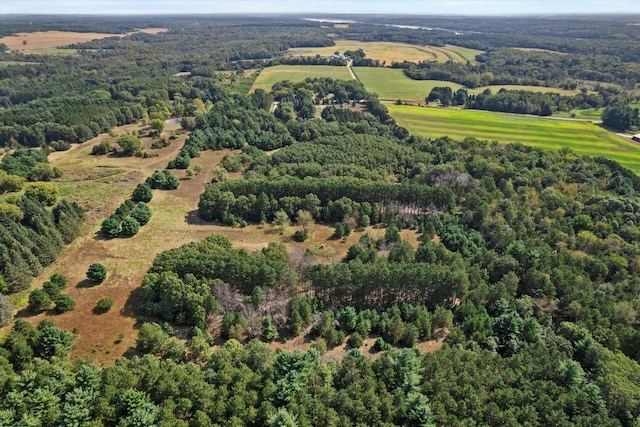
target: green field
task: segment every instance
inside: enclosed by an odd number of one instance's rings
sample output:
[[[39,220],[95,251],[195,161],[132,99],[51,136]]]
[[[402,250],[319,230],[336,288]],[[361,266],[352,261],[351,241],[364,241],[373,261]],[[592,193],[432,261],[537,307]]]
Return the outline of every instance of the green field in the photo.
[[[357,77],[364,85],[368,92],[378,93],[380,100],[390,100],[394,101],[398,99],[405,101],[424,102],[424,100],[434,87],[439,86],[449,86],[455,91],[464,86],[451,82],[431,80],[413,80],[406,77],[401,69],[361,67],[354,67],[353,69]]]
[[[32,50],[24,53],[38,55],[79,55],[79,49],[55,48],[45,48],[43,49]]]
[[[303,81],[307,78],[318,78],[327,77],[335,79],[343,79],[347,80],[352,78],[346,66],[331,66],[309,65],[304,66],[290,65],[279,65],[266,68],[259,74],[251,90],[259,89],[270,90],[273,85],[279,81],[288,80],[294,82],[299,82]]]
[[[549,149],[571,148],[575,153],[592,156],[602,156],[616,161],[635,172],[640,174],[640,147],[589,122],[551,119],[479,111],[446,109],[423,107],[388,105],[389,111],[399,124],[417,135],[433,138],[445,136],[460,140],[470,136],[480,139],[495,140],[505,143],[518,142],[537,147]]]

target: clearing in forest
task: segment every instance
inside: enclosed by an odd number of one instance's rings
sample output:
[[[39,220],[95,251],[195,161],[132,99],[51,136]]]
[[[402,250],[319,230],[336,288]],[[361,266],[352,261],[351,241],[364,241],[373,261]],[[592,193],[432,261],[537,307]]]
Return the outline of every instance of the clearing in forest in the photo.
[[[62,196],[77,202],[87,210],[84,227],[77,239],[64,249],[56,261],[33,280],[30,291],[39,287],[55,272],[65,275],[70,282],[66,291],[76,302],[75,310],[59,315],[48,312],[33,317],[26,309],[28,290],[19,295],[18,317],[35,324],[46,318],[51,318],[62,328],[75,331],[76,337],[72,357],[87,355],[106,365],[110,365],[119,357],[134,350],[138,326],[139,288],[143,278],[157,254],[185,243],[202,240],[211,234],[220,234],[229,238],[235,246],[252,251],[264,247],[271,242],[282,242],[288,245],[292,259],[301,259],[306,250],[315,248],[314,252],[320,261],[337,261],[344,257],[348,249],[367,231],[374,239],[384,235],[385,229],[369,227],[363,231],[354,232],[345,240],[329,240],[335,229],[325,224],[310,225],[310,238],[303,243],[294,242],[291,236],[299,227],[289,225],[282,236],[274,226],[250,225],[244,228],[235,228],[201,221],[197,215],[198,198],[212,178],[211,172],[231,150],[205,151],[191,163],[203,165],[203,172],[189,179],[184,170],[172,170],[180,182],[179,189],[169,191],[153,190],[153,198],[149,203],[153,213],[151,220],[134,237],[106,239],[99,234],[100,225],[125,199],[129,198],[134,188],[155,170],[162,169],[176,156],[184,144],[187,134],[182,132],[167,148],[150,149],[151,138],[142,138],[143,149],[153,157],[132,157],[92,156],[91,148],[107,137],[113,144],[116,138],[105,134],[63,152],[54,152],[49,157],[51,165],[62,168],[65,174],[57,181]],[[88,265],[100,262],[108,268],[108,276],[102,284],[93,285],[84,278]],[[103,296],[112,297],[116,303],[108,312],[100,314],[93,312],[97,302]],[[416,247],[418,235],[415,230],[401,230],[401,237]],[[116,129],[117,133],[142,129],[141,125],[126,125]],[[179,125],[166,124],[165,133],[177,132]]]
[[[389,105],[389,111],[401,126],[406,127],[412,134],[432,138],[447,136],[459,140],[469,137],[506,143],[520,142],[524,144],[542,148],[558,150],[564,148],[568,148],[579,154],[591,156],[602,156],[615,161],[635,172],[640,174],[640,147],[592,123],[583,121],[555,119],[472,110],[459,110],[424,107]]]
[[[349,40],[336,40],[334,46],[305,48],[293,48],[288,51],[291,56],[330,56],[336,51],[343,53],[348,50],[354,51],[360,49],[364,51],[367,58],[379,60],[389,66],[394,62],[401,62],[406,61],[415,62],[428,61],[445,62],[449,61],[460,62],[474,61],[476,55],[483,53],[482,51],[453,45],[438,46],[418,45],[404,43],[384,42],[365,42]]]
[[[404,101],[417,102],[423,102],[434,87],[441,86],[446,86],[451,87],[454,92],[463,86],[459,84],[451,82],[434,80],[413,80],[409,78],[404,74],[402,69],[362,67],[354,67],[353,69],[359,81],[363,83],[367,91],[378,94],[380,100],[393,101],[400,99]]]
[[[37,51],[67,46],[72,44],[83,43],[94,40],[112,37],[123,37],[138,32],[143,32],[149,34],[155,34],[168,31],[166,28],[149,28],[123,34],[97,33],[87,33],[63,31],[52,31],[25,33],[18,33],[0,38],[0,42],[6,45],[9,50],[33,53]],[[56,52],[45,52],[43,53],[58,53]]]
[[[293,82],[301,82],[308,78],[322,78],[326,77],[336,79],[348,80],[352,78],[346,66],[309,65],[277,65],[279,66],[268,67],[262,70],[251,89],[252,93],[256,89],[263,89],[269,91],[274,84],[281,81],[286,80]]]

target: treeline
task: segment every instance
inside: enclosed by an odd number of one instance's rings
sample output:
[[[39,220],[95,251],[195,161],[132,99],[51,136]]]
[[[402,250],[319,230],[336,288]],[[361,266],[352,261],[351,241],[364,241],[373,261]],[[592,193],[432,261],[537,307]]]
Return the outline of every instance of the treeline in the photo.
[[[308,210],[314,214],[316,218],[331,221],[341,220],[343,216],[364,208],[362,204],[369,207],[361,215],[372,215],[372,205],[399,204],[415,211],[424,211],[430,209],[448,210],[453,206],[454,196],[452,191],[445,187],[428,187],[409,183],[404,185],[380,182],[371,183],[355,178],[340,177],[323,179],[309,178],[303,180],[295,178],[272,180],[252,180],[226,181],[208,186],[199,201],[199,214],[203,219],[223,221],[228,215],[250,221],[270,220],[279,208],[292,216],[300,209]]]
[[[350,18],[360,22],[350,24],[349,28],[332,30],[341,38],[350,40],[403,42],[418,45],[444,46],[446,44],[458,45],[481,50],[488,50],[500,48],[527,48],[541,49],[579,55],[609,56],[620,59],[625,62],[640,62],[640,57],[633,47],[640,37],[631,23],[635,22],[633,16],[600,17],[593,15],[589,17],[568,17],[549,19],[545,17],[470,17],[458,18],[430,16],[426,17],[354,16]],[[429,31],[418,31],[410,26],[421,28],[429,28]]]
[[[98,94],[83,96],[69,96],[35,100],[7,109],[3,109],[0,113],[0,144],[6,147],[18,144],[25,147],[39,147],[46,144],[67,149],[70,143],[81,143],[101,133],[106,132],[114,126],[137,122],[145,115],[146,111],[140,105],[132,103],[119,103],[111,100],[107,92],[107,98]]]
[[[452,81],[473,89],[477,87],[489,85],[525,85],[559,87],[574,90],[580,82],[586,80],[607,83],[616,83],[630,90],[640,79],[640,70],[636,66],[611,57],[594,57],[583,55],[567,55],[551,52],[524,51],[515,49],[497,49],[478,55],[475,63],[464,64],[451,62],[443,63],[428,61],[417,63],[406,62],[392,64],[393,67],[401,68],[408,77],[415,80],[435,80]]]
[[[25,195],[17,199],[15,204],[0,203],[0,272],[0,293],[12,293],[27,289],[32,278],[40,274],[44,268],[53,262],[64,245],[71,242],[77,235],[82,224],[84,212],[77,204],[62,199],[51,211],[46,208],[46,204],[55,204],[55,196],[51,199],[43,199],[44,192],[36,191],[27,191]]]

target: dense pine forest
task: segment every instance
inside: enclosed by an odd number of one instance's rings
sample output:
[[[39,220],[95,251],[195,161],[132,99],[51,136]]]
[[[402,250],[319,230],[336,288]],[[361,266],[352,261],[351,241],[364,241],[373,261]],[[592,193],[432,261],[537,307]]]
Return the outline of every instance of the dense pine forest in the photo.
[[[115,35],[142,28],[167,28],[166,32],[105,38],[74,46],[75,55],[0,51],[0,327],[0,426],[309,426],[562,425],[634,426],[640,422],[640,178],[609,158],[580,156],[568,149],[553,151],[478,139],[422,138],[399,126],[377,97],[356,80],[321,78],[279,82],[269,91],[250,89],[259,69],[279,62],[288,48],[332,46],[335,37],[442,45],[450,43],[487,50],[474,64],[397,63],[410,78],[498,84],[567,87],[580,78],[602,83],[596,90],[573,96],[505,91],[469,96],[438,88],[437,98],[472,108],[545,115],[541,109],[557,110],[565,106],[603,108],[605,125],[617,130],[637,130],[639,113],[631,105],[640,76],[640,60],[631,46],[640,39],[640,28],[627,18],[490,19],[362,18],[345,29],[292,17],[186,17],[29,18],[30,30],[100,31]],[[67,294],[69,279],[55,272],[41,288],[30,285],[82,232],[96,239],[118,239],[125,248],[142,227],[154,228],[151,200],[183,186],[172,172],[198,173],[199,159],[211,152],[223,153],[200,196],[191,224],[215,224],[241,233],[255,225],[283,238],[251,249],[219,233],[159,253],[132,295],[138,333],[134,348],[104,367],[90,353],[69,357],[79,333],[56,326],[55,316],[35,321],[36,314],[73,312],[76,303]],[[161,147],[173,143],[160,135],[168,119],[177,120],[187,139],[166,167],[140,179],[132,194],[88,229],[84,216],[94,208],[60,196],[58,186],[66,172],[50,163],[51,153],[68,151],[120,126],[140,122],[150,126],[147,136]],[[114,148],[105,140],[92,146],[91,158],[153,158],[153,151],[140,149],[140,133],[125,133]],[[304,248],[315,224],[331,228],[333,234],[323,245]],[[98,285],[113,273],[100,264],[91,264],[86,279]],[[322,246],[355,238],[343,257],[328,256]],[[25,30],[25,17],[10,17],[0,31],[7,35]],[[308,345],[304,350],[282,350],[283,345],[301,336]],[[114,301],[104,297],[93,312],[109,312]],[[441,28],[427,31],[381,25],[389,23]],[[514,48],[557,49],[562,55]],[[438,343],[432,350],[422,351],[424,343]],[[521,101],[529,110],[512,111]]]

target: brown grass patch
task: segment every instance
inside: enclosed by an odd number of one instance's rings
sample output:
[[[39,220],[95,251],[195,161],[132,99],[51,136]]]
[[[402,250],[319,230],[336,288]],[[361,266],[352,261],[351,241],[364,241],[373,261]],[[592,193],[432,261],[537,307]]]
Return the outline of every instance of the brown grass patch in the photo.
[[[169,31],[165,28],[149,28],[123,34],[95,33],[86,33],[62,31],[52,31],[24,33],[18,33],[0,38],[0,43],[4,43],[10,50],[29,51],[67,46],[73,44],[89,42],[89,41],[111,37],[124,37],[139,32],[155,35],[159,33]]]
[[[273,242],[288,243],[291,256],[299,258],[310,245],[319,244],[331,246],[336,252],[332,259],[317,257],[320,262],[342,259],[350,247],[367,231],[374,239],[384,234],[384,229],[369,227],[365,230],[356,231],[344,240],[328,240],[334,231],[332,227],[322,224],[313,224],[310,228],[310,238],[304,243],[294,242],[290,237],[299,227],[289,226],[282,235],[271,225],[250,225],[244,228],[234,228],[201,221],[197,215],[197,206],[200,195],[211,178],[211,172],[230,150],[206,151],[191,161],[204,166],[201,174],[188,178],[184,170],[171,171],[180,179],[180,188],[172,191],[154,190],[154,198],[149,204],[153,212],[152,220],[135,236],[125,239],[103,239],[99,234],[100,223],[131,195],[132,190],[156,169],[162,169],[178,153],[186,139],[186,134],[179,135],[167,148],[146,151],[158,156],[152,158],[96,156],[90,154],[92,147],[107,137],[113,144],[117,138],[104,134],[84,143],[73,146],[70,150],[50,154],[50,165],[62,168],[65,172],[58,182],[62,196],[78,202],[87,210],[87,219],[80,236],[62,251],[58,259],[31,283],[31,289],[39,288],[55,271],[64,275],[70,280],[66,291],[76,302],[76,309],[60,315],[49,312],[33,317],[21,307],[18,315],[35,324],[45,318],[51,318],[61,327],[78,332],[71,358],[88,355],[105,365],[113,364],[116,359],[133,351],[137,335],[139,298],[137,291],[145,274],[158,253],[189,242],[199,241],[214,233],[226,236],[238,247],[253,251]],[[88,287],[85,277],[88,266],[97,261],[107,266],[109,272],[105,283]],[[95,303],[103,296],[114,298],[115,304],[108,313],[94,314]],[[403,230],[400,236],[417,246],[418,236],[415,231]],[[116,129],[116,133],[142,129],[142,125],[126,125]],[[290,340],[283,346],[307,346],[302,337]],[[327,357],[342,357],[344,350],[339,348],[331,351]],[[179,126],[175,124],[167,124],[165,132],[175,132]],[[27,291],[16,297],[25,305]],[[148,146],[152,139],[143,138],[143,145]]]

